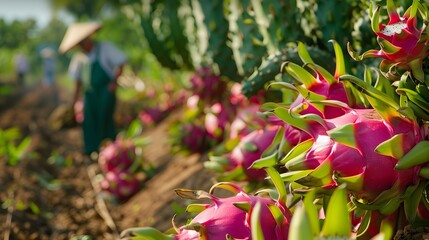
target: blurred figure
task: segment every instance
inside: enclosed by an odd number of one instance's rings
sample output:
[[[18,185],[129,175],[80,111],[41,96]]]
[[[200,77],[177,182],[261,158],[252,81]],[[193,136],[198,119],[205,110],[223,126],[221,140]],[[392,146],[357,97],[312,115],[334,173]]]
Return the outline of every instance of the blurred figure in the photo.
[[[42,58],[43,68],[44,77],[43,78],[43,84],[46,86],[50,87],[54,85],[54,78],[56,63],[55,58],[55,54],[54,50],[48,47],[47,47],[42,50],[41,50],[40,54]]]
[[[24,54],[20,53],[16,55],[15,54],[14,61],[16,67],[17,75],[17,82],[19,85],[23,85],[24,83],[25,77],[29,70],[29,63],[28,59]]]
[[[76,46],[78,46],[84,55],[75,55],[69,66],[69,73],[76,82],[75,93],[73,97],[73,106],[75,106],[83,91],[83,123],[82,123],[84,142],[84,148],[85,154],[90,155],[95,152],[98,153],[101,142],[106,139],[115,139],[116,131],[113,116],[116,103],[116,97],[117,79],[121,74],[123,70],[123,66],[127,60],[125,55],[110,42],[99,42],[92,39],[92,35],[101,28],[101,24],[94,22],[88,22],[86,23],[77,23],[70,26],[67,30],[59,48],[60,53],[65,53]]]
[[[48,47],[46,47],[41,50],[40,54],[42,59],[43,71],[43,81],[42,79],[43,86],[47,88],[47,90],[51,91],[52,97],[53,97],[53,101],[56,105],[59,101],[59,99],[58,92],[55,85],[55,77],[56,59],[55,52],[52,48]]]

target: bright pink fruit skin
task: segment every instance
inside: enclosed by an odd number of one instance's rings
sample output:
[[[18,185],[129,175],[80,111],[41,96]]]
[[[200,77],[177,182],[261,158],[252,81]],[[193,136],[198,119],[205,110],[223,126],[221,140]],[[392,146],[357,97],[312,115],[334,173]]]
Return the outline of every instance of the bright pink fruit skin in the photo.
[[[203,128],[199,126],[191,124],[187,124],[183,126],[182,127],[182,131],[183,135],[181,141],[183,145],[187,149],[191,152],[194,153],[201,153],[207,150],[208,146],[208,138],[207,131]]]
[[[268,147],[272,143],[275,136],[279,128],[278,126],[267,126],[266,128],[262,129],[255,130],[242,138],[240,142],[232,151],[229,157],[232,167],[242,166],[245,172],[249,179],[256,180],[260,180],[267,176],[265,170],[257,169],[248,169],[256,160],[260,159],[262,154]],[[245,146],[250,144],[257,148],[253,151],[249,151],[247,146]]]
[[[101,188],[106,191],[110,193],[117,198],[122,201],[127,199],[139,190],[139,182],[135,175],[126,171],[116,169],[106,173],[104,180],[100,184]]]
[[[195,95],[199,96],[202,101],[209,103],[218,102],[221,98],[225,92],[227,86],[226,82],[222,80],[220,76],[216,75],[212,72],[211,68],[207,67],[203,67],[198,69],[197,73],[191,77],[192,90]]]
[[[276,203],[270,200],[256,196],[250,196],[243,192],[240,192],[235,196],[227,198],[218,199],[213,197],[213,204],[209,205],[206,209],[197,215],[190,223],[200,223],[204,228],[204,236],[200,236],[198,232],[191,230],[181,229],[175,238],[179,240],[200,239],[199,237],[207,237],[204,239],[213,240],[224,240],[227,234],[236,239],[251,240],[250,218],[250,214],[241,209],[237,208],[233,203],[246,202],[250,203],[252,209],[258,201],[261,203],[260,221],[265,240],[266,239],[288,239],[289,224],[291,217],[291,213],[286,209],[280,206]],[[282,225],[278,226],[268,207],[269,203],[271,205],[277,205],[283,212],[285,216]]]
[[[146,125],[152,126],[162,120],[166,115],[167,114],[158,107],[148,107],[140,112],[139,115],[139,119]]]
[[[125,170],[129,168],[133,163],[135,159],[135,145],[129,140],[118,139],[104,147],[100,153],[99,158],[99,163],[103,171],[107,172],[116,169]]]
[[[316,136],[313,145],[306,155],[304,169],[314,169],[326,161],[330,161],[332,170],[339,177],[349,177],[362,174],[363,182],[361,189],[354,190],[356,196],[370,201],[375,199],[380,193],[393,187],[395,183],[399,183],[399,191],[401,191],[411,184],[416,184],[419,167],[416,167],[405,170],[395,170],[395,166],[398,160],[389,156],[385,156],[375,152],[376,147],[381,143],[400,133],[405,134],[405,139],[400,147],[405,154],[421,139],[420,132],[416,124],[403,118],[394,118],[387,122],[377,117],[378,115],[374,110],[368,109],[357,109],[349,112],[340,117],[326,120],[326,125],[331,129],[349,123],[353,124],[356,148],[344,145],[333,140],[327,134],[320,134]]]
[[[118,139],[113,142],[109,143],[101,149],[99,156],[99,164],[102,170],[106,172],[116,169],[125,170],[129,168],[133,163],[135,159],[135,145],[129,140],[122,139]]]

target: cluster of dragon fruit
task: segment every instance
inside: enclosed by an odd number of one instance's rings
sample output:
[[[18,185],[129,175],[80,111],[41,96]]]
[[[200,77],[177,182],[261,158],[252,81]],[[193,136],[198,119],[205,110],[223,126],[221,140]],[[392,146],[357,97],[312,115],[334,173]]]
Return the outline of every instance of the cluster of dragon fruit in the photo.
[[[131,229],[124,232],[124,236],[131,235],[138,239],[176,239],[180,240],[219,239],[392,239],[395,233],[407,227],[429,226],[429,146],[427,122],[429,118],[429,84],[424,65],[429,53],[429,30],[426,26],[428,14],[426,7],[417,0],[400,16],[392,0],[387,0],[388,23],[382,23],[381,8],[371,9],[371,27],[377,37],[380,49],[369,50],[360,55],[348,44],[348,55],[344,55],[341,46],[335,40],[331,41],[335,55],[335,72],[329,72],[312,59],[304,44],[298,43],[297,47],[301,62],[286,61],[282,65],[282,71],[290,77],[290,82],[273,81],[268,87],[280,91],[290,101],[276,102],[265,102],[259,97],[249,100],[240,95],[240,85],[236,84],[230,88],[208,68],[201,68],[192,79],[193,89],[197,92],[188,102],[188,107],[195,110],[189,114],[195,117],[180,132],[188,132],[181,137],[191,152],[203,152],[216,145],[211,151],[205,167],[219,174],[218,182],[208,192],[201,190],[176,189],[178,196],[192,200],[209,199],[211,203],[196,203],[188,205],[187,210],[194,217],[186,224],[179,227],[174,225],[172,232],[164,233],[149,227]],[[344,60],[348,56],[357,61],[363,61],[368,58],[381,58],[379,68],[366,67],[362,77],[347,74]],[[231,191],[231,197],[217,197],[215,191],[220,188]],[[195,118],[202,111],[204,119]]]
[[[99,182],[100,188],[105,192],[109,193],[110,197],[115,201],[122,201],[127,199],[137,192],[140,188],[140,182],[136,173],[140,164],[136,152],[136,147],[131,139],[123,138],[119,138],[114,141],[105,143],[101,148],[98,159],[99,166],[102,172],[102,178]]]

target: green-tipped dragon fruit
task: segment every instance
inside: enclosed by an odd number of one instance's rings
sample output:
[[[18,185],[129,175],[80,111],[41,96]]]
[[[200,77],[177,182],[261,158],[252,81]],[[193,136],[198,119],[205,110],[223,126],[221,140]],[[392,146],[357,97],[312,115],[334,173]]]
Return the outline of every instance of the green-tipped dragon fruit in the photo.
[[[181,189],[176,190],[176,193],[183,198],[194,199],[200,199],[207,198],[213,201],[211,204],[192,204],[187,207],[187,212],[200,212],[190,222],[184,226],[176,229],[176,234],[167,235],[151,228],[141,228],[127,230],[121,235],[126,235],[130,232],[137,236],[151,236],[149,239],[170,240],[196,240],[205,239],[210,240],[233,239],[251,240],[252,239],[288,239],[289,229],[291,214],[281,201],[258,196],[252,196],[246,193],[239,187],[233,184],[220,182],[213,186],[210,192]],[[232,192],[235,196],[224,198],[218,198],[212,194],[215,188],[222,188]]]
[[[279,126],[266,126],[265,128],[252,131],[248,135],[244,136],[231,152],[226,154],[223,156],[210,156],[210,161],[205,162],[205,167],[214,171],[222,173],[221,179],[230,181],[234,180],[239,181],[245,180],[250,181],[262,181],[266,176],[265,170],[261,169],[250,169],[250,166],[257,160],[261,158],[264,152],[272,143],[279,129]]]
[[[374,57],[383,59],[380,65],[380,70],[389,78],[393,80],[398,80],[401,75],[406,71],[410,71],[413,77],[421,82],[424,82],[423,62],[429,54],[429,34],[427,26],[427,8],[417,0],[414,0],[412,4],[402,16],[399,15],[393,0],[387,0],[387,9],[390,21],[386,24],[379,24],[380,14],[380,5],[376,10],[372,12],[371,23],[373,31],[377,36],[377,40],[381,48],[380,50],[369,50],[361,55],[359,55],[352,49],[351,44],[347,45],[350,54],[354,59],[359,61],[366,58]],[[421,20],[424,23],[417,23]],[[418,24],[422,24],[419,29]],[[421,19],[417,19],[420,15]]]
[[[347,183],[347,189],[352,192],[357,203],[372,204],[382,206],[394,198],[398,206],[402,198],[401,194],[407,187],[418,183],[421,165],[417,164],[403,166],[404,159],[410,158],[414,151],[423,149],[419,145],[423,139],[420,128],[416,120],[405,117],[397,111],[399,105],[392,101],[380,102],[385,95],[381,92],[377,92],[378,99],[368,97],[376,109],[353,109],[342,103],[329,101],[324,104],[338,107],[336,108],[344,113],[336,118],[324,119],[314,114],[299,115],[283,108],[278,108],[274,110],[277,116],[287,122],[311,134],[313,138],[298,145],[281,161],[291,171],[297,171],[304,176],[296,181],[302,185],[322,187],[335,186],[342,183]],[[321,101],[315,104],[323,104]],[[377,91],[372,88],[373,93]]]

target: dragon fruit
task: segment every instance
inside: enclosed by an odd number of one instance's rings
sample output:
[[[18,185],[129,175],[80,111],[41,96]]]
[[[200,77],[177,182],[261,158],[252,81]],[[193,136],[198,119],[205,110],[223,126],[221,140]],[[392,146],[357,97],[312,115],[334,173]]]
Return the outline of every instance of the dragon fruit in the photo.
[[[227,177],[227,179],[257,181],[263,180],[266,176],[265,170],[259,169],[251,169],[250,167],[256,160],[260,159],[265,150],[270,146],[274,139],[279,128],[279,126],[267,126],[264,128],[255,130],[243,137],[230,153],[225,154],[222,156],[211,156],[209,161],[205,163],[205,167],[224,174],[223,178]]]
[[[319,106],[307,104],[307,100],[336,100],[351,105],[353,105],[348,96],[344,84],[337,79],[345,73],[345,66],[343,54],[341,48],[338,43],[332,40],[337,61],[334,75],[313,62],[312,58],[305,57],[308,53],[303,44],[299,42],[298,49],[301,58],[306,65],[312,69],[316,76],[314,76],[303,68],[296,64],[291,62],[286,62],[282,65],[298,84],[296,84],[291,88],[299,93],[297,97],[290,106],[291,109],[296,109],[301,108],[300,113],[303,114],[312,113],[317,114],[326,118],[332,118],[341,115],[341,111],[332,106]]]
[[[203,239],[224,239],[228,236],[235,239],[252,239],[251,234],[252,230],[251,217],[256,205],[260,206],[258,219],[265,239],[287,239],[291,214],[288,209],[278,202],[264,197],[247,195],[240,187],[233,184],[220,182],[213,186],[212,190],[217,187],[221,187],[232,191],[235,195],[231,197],[223,198],[218,198],[211,194],[201,191],[195,191],[183,189],[175,190],[180,197],[195,199],[204,198],[208,198],[212,200],[213,204],[193,205],[202,211],[194,217],[190,223],[177,229],[178,233],[174,237],[178,240]],[[274,217],[271,208],[276,208],[281,215]],[[194,209],[191,204],[188,209]]]
[[[401,18],[398,14],[393,0],[387,0],[387,9],[390,21],[386,24],[379,24],[380,14],[380,6],[372,13],[371,20],[372,29],[377,36],[377,40],[381,48],[380,50],[369,50],[361,55],[358,55],[352,48],[350,42],[348,45],[348,50],[350,54],[355,60],[359,61],[363,59],[374,57],[383,59],[380,65],[380,69],[389,79],[398,80],[404,71],[411,71],[413,77],[422,82],[424,81],[423,60],[427,58],[429,54],[429,48],[428,41],[429,37],[427,25],[423,24],[419,30],[417,26],[418,18],[418,14],[422,17],[423,21],[427,21],[426,9],[418,0],[414,0],[412,4]]]
[[[148,107],[144,109],[138,114],[139,118],[142,122],[143,123],[148,126],[152,126],[164,119],[167,113],[158,107]]]
[[[137,192],[139,189],[139,182],[135,174],[131,173],[126,170],[115,169],[110,171],[105,174],[104,179],[100,183],[101,189],[108,192],[119,200],[122,201],[127,199]]]
[[[206,151],[210,148],[212,144],[210,140],[211,140],[205,128],[197,123],[189,123],[175,122],[170,129],[170,133],[172,144],[172,152],[182,152],[187,154],[190,153],[202,153]]]
[[[99,159],[98,159],[100,167],[104,172],[108,172],[117,169],[122,170],[126,170],[131,167],[134,162],[136,158],[136,154],[135,151],[136,147],[133,142],[129,139],[118,138],[114,141],[106,144],[102,147],[99,155]]]
[[[214,74],[210,67],[204,66],[197,70],[197,72],[192,76],[190,81],[191,83],[191,89],[195,96],[196,94],[200,99],[205,102],[210,103],[218,102],[226,92],[227,84],[224,80],[222,80],[220,76]]]
[[[319,117],[308,115],[302,118],[303,122],[299,123],[290,120],[297,117],[288,110],[279,108],[275,110],[277,115],[284,120],[308,132],[313,138],[297,145],[283,161],[288,169],[292,171],[312,170],[307,176],[297,181],[303,185],[328,186],[333,186],[343,183],[347,183],[347,189],[354,193],[355,198],[370,203],[377,199],[384,192],[388,191],[392,193],[389,197],[398,196],[406,187],[417,183],[418,179],[419,166],[403,170],[396,170],[395,166],[399,159],[412,149],[422,139],[418,123],[402,116],[397,111],[382,107],[381,103],[377,106],[384,110],[383,115],[372,109],[352,109],[344,105],[340,105],[344,112],[342,116],[330,119],[323,119]]]

